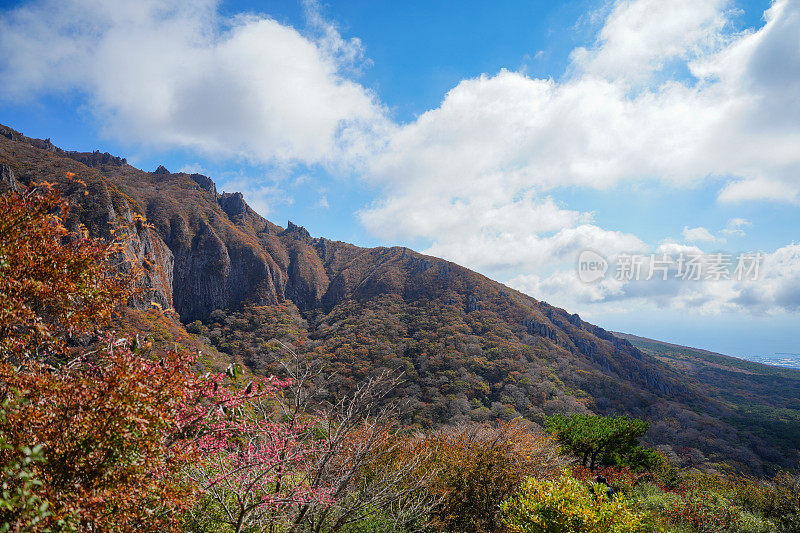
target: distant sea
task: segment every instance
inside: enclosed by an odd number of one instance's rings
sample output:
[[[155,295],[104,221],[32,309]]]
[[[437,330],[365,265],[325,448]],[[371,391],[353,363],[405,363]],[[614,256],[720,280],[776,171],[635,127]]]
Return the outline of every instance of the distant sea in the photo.
[[[772,355],[749,355],[744,358],[759,363],[797,369],[800,369],[800,353],[776,353]]]

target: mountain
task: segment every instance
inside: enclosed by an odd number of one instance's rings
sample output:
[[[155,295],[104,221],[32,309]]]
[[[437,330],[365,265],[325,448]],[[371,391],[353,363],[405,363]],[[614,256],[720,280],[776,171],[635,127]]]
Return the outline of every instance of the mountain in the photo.
[[[161,340],[207,348],[206,362],[238,361],[257,374],[275,371],[282,354],[272,339],[292,343],[299,352],[327,363],[338,377],[337,388],[344,391],[382,367],[404,372],[405,382],[394,394],[408,400],[407,424],[421,426],[452,422],[523,416],[542,424],[546,415],[567,412],[624,413],[654,422],[646,438],[676,461],[710,464],[723,461],[760,474],[767,467],[796,464],[800,439],[777,440],[748,425],[746,414],[726,398],[725,388],[713,389],[685,368],[637,349],[633,344],[565,310],[528,296],[451,262],[398,247],[365,248],[310,235],[306,229],[290,222],[283,228],[263,218],[248,206],[241,193],[220,193],[209,176],[170,172],[162,166],[150,173],[132,167],[125,159],[98,152],[82,153],[58,149],[48,140],[33,139],[0,125],[0,187],[13,188],[44,180],[63,184],[68,171],[86,182],[89,194],[69,193],[73,208],[69,224],[107,238],[114,223],[125,222],[128,257],[144,271],[139,282],[145,291],[131,303],[120,328],[145,331]]]
[[[719,398],[733,406],[737,416],[728,420],[743,431],[750,431],[771,442],[778,443],[786,449],[796,448],[800,438],[800,370],[763,364],[699,349],[682,346],[632,335],[614,332],[614,335],[629,341],[645,353],[653,356],[680,372],[691,375],[696,379],[699,388],[712,397]]]

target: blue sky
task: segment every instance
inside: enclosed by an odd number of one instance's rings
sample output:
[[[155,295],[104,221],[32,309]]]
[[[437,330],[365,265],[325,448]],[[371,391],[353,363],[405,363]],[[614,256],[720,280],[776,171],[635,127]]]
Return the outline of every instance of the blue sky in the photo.
[[[139,168],[200,171],[211,176],[224,191],[243,190],[250,204],[279,225],[291,218],[313,234],[369,246],[402,244],[459,262],[532,295],[577,312],[604,327],[737,355],[800,352],[796,326],[800,307],[800,99],[800,7],[797,1],[662,0],[485,2],[213,2],[174,3],[161,0],[3,2],[0,17],[0,122],[69,149],[107,151],[125,156]],[[597,250],[613,264],[625,255],[763,252],[765,257],[760,279],[657,284],[606,279],[586,285],[576,275],[576,260],[583,249]]]

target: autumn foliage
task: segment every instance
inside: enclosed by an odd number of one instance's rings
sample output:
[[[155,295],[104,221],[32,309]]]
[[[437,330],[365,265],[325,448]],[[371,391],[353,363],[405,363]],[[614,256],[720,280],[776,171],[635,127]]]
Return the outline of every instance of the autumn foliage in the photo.
[[[108,324],[116,307],[124,304],[132,289],[133,269],[123,273],[111,262],[119,255],[120,243],[91,238],[81,229],[68,230],[64,224],[70,205],[61,192],[49,183],[42,183],[28,190],[0,195],[0,321],[0,359],[19,361],[24,358],[64,358],[68,339],[97,331]],[[69,175],[70,180],[65,187],[73,193],[83,191],[84,184]]]
[[[558,446],[545,435],[537,433],[521,421],[513,421],[497,425],[483,424],[466,424],[433,432],[424,438],[423,447],[432,450],[430,469],[437,473],[432,483],[432,489],[439,497],[439,503],[433,510],[431,523],[440,531],[471,531],[483,533],[498,531],[501,526],[500,504],[507,498],[512,495],[525,479],[532,476],[549,476],[563,464],[563,459],[558,452]]]
[[[15,399],[2,422],[0,433],[12,448],[0,454],[5,462],[13,452],[23,446],[37,444],[42,447],[45,460],[35,466],[36,477],[42,483],[40,497],[49,503],[50,516],[45,521],[46,525],[94,531],[132,530],[167,531],[177,514],[191,502],[192,488],[175,474],[197,455],[194,448],[170,443],[183,429],[172,415],[187,399],[187,361],[174,353],[158,364],[131,352],[127,346],[109,344],[99,353],[81,357],[67,366],[53,370],[33,361],[21,371],[6,363],[0,364],[0,379],[4,384],[3,393]]]
[[[121,275],[113,260],[119,256],[120,243],[91,239],[80,231],[69,231],[63,224],[70,206],[53,186],[45,184],[34,189],[0,196],[0,315],[0,460],[3,492],[0,501],[0,529],[32,531],[175,531],[197,495],[214,483],[199,484],[185,473],[190,465],[203,464],[211,458],[250,460],[246,453],[252,444],[242,440],[247,403],[277,393],[284,384],[261,380],[246,387],[237,387],[224,376],[198,373],[193,356],[176,351],[160,354],[151,353],[146,343],[108,335],[90,351],[75,348],[75,338],[95,335],[108,323],[115,309],[126,302],[135,272]],[[279,471],[290,460],[285,451],[293,448],[292,435],[285,435],[269,450]],[[280,432],[280,425],[268,428]]]

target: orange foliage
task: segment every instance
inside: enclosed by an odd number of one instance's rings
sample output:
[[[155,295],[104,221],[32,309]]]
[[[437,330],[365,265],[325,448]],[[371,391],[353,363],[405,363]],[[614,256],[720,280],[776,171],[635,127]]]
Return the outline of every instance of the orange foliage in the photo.
[[[21,370],[6,362],[0,362],[0,396],[12,401],[0,421],[0,438],[10,446],[0,451],[0,464],[8,464],[20,448],[37,444],[42,446],[46,461],[35,466],[36,477],[42,483],[40,497],[49,503],[51,515],[40,525],[42,531],[75,528],[81,531],[174,531],[180,511],[192,502],[192,490],[179,473],[195,455],[194,446],[176,446],[171,442],[181,430],[174,414],[186,399],[190,360],[174,353],[166,356],[161,364],[155,364],[123,347],[110,344],[103,351],[76,359],[56,370],[34,361]],[[13,509],[0,515],[0,522],[14,523]]]
[[[110,261],[119,253],[119,243],[87,238],[86,231],[69,231],[64,224],[70,205],[52,185],[44,183],[28,191],[12,193],[0,196],[0,330],[0,359],[18,361],[30,357],[53,360],[67,355],[65,339],[97,331],[109,322],[116,307],[124,304],[131,291],[131,282],[137,272],[130,270],[125,274],[114,268]],[[83,187],[80,181],[72,180],[68,187]]]
[[[427,435],[419,445],[433,451],[431,464],[429,468],[437,472],[432,489],[437,493],[440,503],[433,513],[432,525],[441,531],[473,531],[477,533],[487,533],[503,531],[499,506],[504,500],[511,496],[526,477],[547,477],[557,472],[564,463],[557,446],[548,436],[535,432],[524,421],[516,420],[494,426],[486,424],[467,424],[444,429]]]

